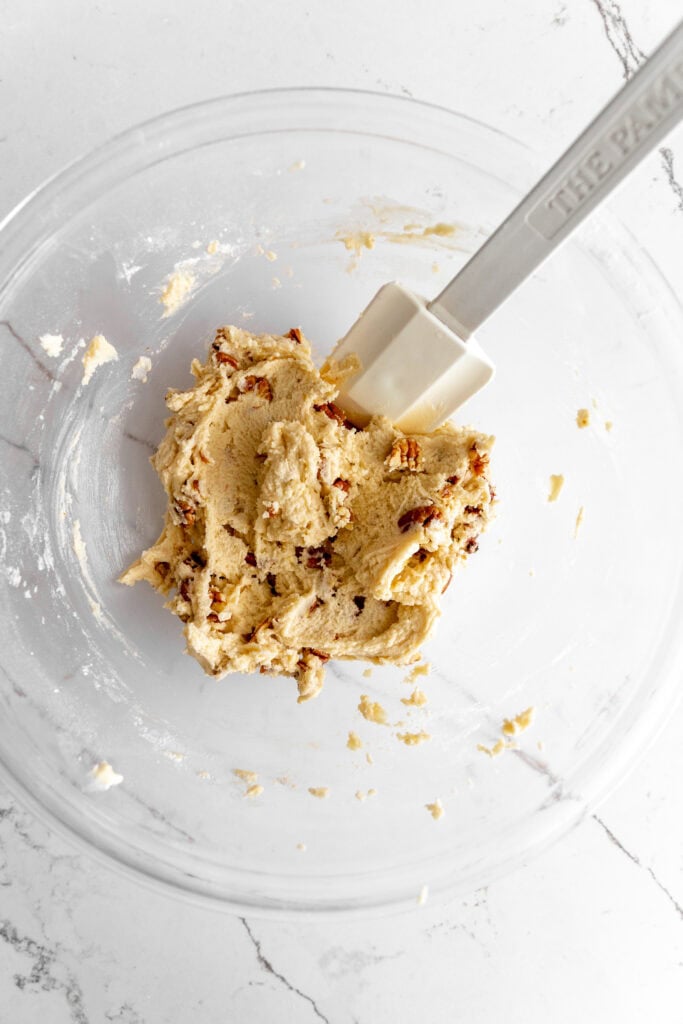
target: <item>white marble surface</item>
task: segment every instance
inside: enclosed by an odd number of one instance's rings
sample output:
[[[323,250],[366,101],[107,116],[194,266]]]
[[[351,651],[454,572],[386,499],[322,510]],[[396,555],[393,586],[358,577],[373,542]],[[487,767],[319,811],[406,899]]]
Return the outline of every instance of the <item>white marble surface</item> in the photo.
[[[295,1021],[337,1024],[434,1021],[605,1022],[677,1021],[683,1019],[683,818],[680,813],[683,708],[615,795],[563,841],[517,873],[456,903],[385,920],[309,925],[244,920],[190,907],[132,884],[70,848],[0,790],[0,1024],[101,1024],[152,1024]],[[93,3],[89,0],[0,0],[0,216],[59,166],[137,120],[216,94],[259,87],[314,84],[353,86],[411,95],[453,107],[503,128],[531,144],[550,161],[677,19],[679,0],[559,0],[444,4],[441,0],[339,0],[256,3],[252,0],[206,0],[194,6],[158,0]],[[648,246],[678,292],[683,294],[683,134],[679,131],[628,183],[613,205]]]

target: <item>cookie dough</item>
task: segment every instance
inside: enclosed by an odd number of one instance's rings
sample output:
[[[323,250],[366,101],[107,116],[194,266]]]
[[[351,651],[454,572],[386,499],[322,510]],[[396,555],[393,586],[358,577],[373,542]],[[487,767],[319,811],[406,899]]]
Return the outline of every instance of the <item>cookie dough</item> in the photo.
[[[296,327],[285,336],[255,335],[232,326],[218,329],[206,363],[192,362],[196,385],[187,391],[169,391],[166,400],[171,412],[167,433],[152,461],[170,499],[161,536],[120,578],[127,585],[144,579],[169,598],[167,606],[183,621],[188,650],[214,677],[237,671],[294,676],[302,702],[320,691],[327,663],[332,657],[403,665],[415,662],[440,613],[439,601],[458,563],[477,550],[477,538],[489,522],[493,492],[487,477],[492,438],[448,423],[431,434],[406,436],[382,416],[358,430],[335,403],[337,388],[313,363],[309,344]]]

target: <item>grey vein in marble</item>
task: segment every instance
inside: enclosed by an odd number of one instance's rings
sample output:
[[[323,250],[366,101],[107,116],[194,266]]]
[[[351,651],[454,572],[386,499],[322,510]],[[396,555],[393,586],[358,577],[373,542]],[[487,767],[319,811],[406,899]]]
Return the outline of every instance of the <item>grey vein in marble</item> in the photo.
[[[62,979],[59,975],[59,968],[56,948],[52,949],[25,935],[21,935],[11,922],[5,919],[0,921],[0,940],[13,949],[18,955],[29,958],[30,969],[28,974],[15,973],[12,980],[16,988],[23,992],[34,990],[46,992],[59,991],[63,993],[70,1012],[71,1021],[75,1024],[89,1024],[89,1020],[84,1009],[82,989],[71,973],[66,971]]]
[[[659,879],[651,867],[644,864],[637,856],[627,849],[606,824],[597,814],[593,814],[593,819],[604,831],[612,844],[625,855],[640,869],[644,869],[673,906],[681,919],[683,920],[683,907],[666,887]]]
[[[37,367],[49,380],[54,382],[56,378],[52,372],[38,357],[30,345],[18,332],[13,326],[9,320],[5,319],[0,320],[0,327],[5,328],[7,332],[11,335],[28,354]]]
[[[239,919],[254,947],[259,965],[269,974],[278,980],[290,991],[309,1003],[311,1006],[317,1018],[325,1022],[325,1024],[330,1024],[329,1018],[322,1014],[313,998],[294,986],[281,974],[275,970],[270,962],[263,954],[260,941],[254,935],[247,921],[244,917],[240,917]]]
[[[601,18],[608,42],[621,63],[624,79],[628,80],[646,59],[646,55],[635,43],[618,3],[614,0],[592,0]],[[662,158],[662,164],[667,181],[677,200],[678,209],[683,213],[683,187],[674,174],[674,156],[672,150],[662,146],[659,151]]]

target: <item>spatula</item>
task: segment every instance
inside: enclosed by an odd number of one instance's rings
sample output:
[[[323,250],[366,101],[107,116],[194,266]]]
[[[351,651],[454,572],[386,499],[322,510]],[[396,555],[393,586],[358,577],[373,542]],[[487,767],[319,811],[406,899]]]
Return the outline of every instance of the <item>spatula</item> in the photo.
[[[682,21],[438,296],[430,302],[394,282],[383,286],[331,354],[338,361],[355,354],[360,367],[342,383],[338,400],[353,419],[363,424],[374,414],[384,414],[403,431],[428,431],[436,428],[492,378],[495,368],[473,337],[478,328],[565,239],[683,117],[683,25]],[[521,359],[524,355],[522,339],[518,339]]]

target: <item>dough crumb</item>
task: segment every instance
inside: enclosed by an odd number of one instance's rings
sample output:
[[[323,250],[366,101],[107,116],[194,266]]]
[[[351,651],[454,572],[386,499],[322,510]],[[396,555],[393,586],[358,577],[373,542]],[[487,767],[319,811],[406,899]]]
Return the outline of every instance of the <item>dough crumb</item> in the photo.
[[[182,270],[177,270],[167,278],[166,284],[160,296],[159,302],[164,306],[163,318],[169,317],[177,312],[184,304],[188,298],[195,284],[196,278],[190,271]]]
[[[417,678],[429,676],[431,669],[431,664],[428,662],[423,662],[414,666],[407,676],[405,677],[404,682],[411,684],[417,681]]]
[[[416,687],[408,698],[401,698],[401,703],[408,706],[423,707],[427,702],[427,697],[425,693]]]
[[[272,288],[275,289],[280,289],[282,286],[281,280],[277,276],[273,276],[272,281]]]
[[[206,253],[209,255],[215,255],[219,250],[220,244],[218,240],[211,240],[206,247]]]
[[[201,770],[197,772],[197,777],[204,780],[212,778],[211,777],[211,775],[209,771],[205,770]]]
[[[501,738],[499,738],[494,745],[490,748],[482,744],[477,744],[477,750],[484,753],[490,757],[495,757],[501,754],[506,748],[506,742]]]
[[[511,719],[504,719],[502,724],[501,731],[508,736],[512,736],[529,728],[533,721],[535,716],[535,707],[531,706],[519,713]]]
[[[338,240],[342,242],[345,248],[355,256],[359,257],[363,248],[371,250],[375,247],[375,235],[368,231],[360,230],[352,233],[337,232],[335,236]]]
[[[424,228],[422,234],[426,237],[432,236],[445,237],[451,237],[455,234],[457,229],[456,225],[440,222]]]
[[[56,358],[61,354],[63,346],[63,338],[60,334],[56,335],[48,334],[43,334],[39,339],[41,346],[49,357]]]
[[[577,411],[576,418],[576,422],[579,429],[584,429],[590,425],[590,413],[589,409],[582,408]]]
[[[165,756],[174,761],[178,763],[182,762],[185,758],[186,755],[184,753],[176,751],[165,751]]]
[[[387,715],[385,709],[377,702],[372,702],[368,695],[362,694],[358,705],[358,709],[363,717],[368,721],[378,724],[387,725]]]
[[[306,844],[301,842],[300,842],[296,844],[296,849],[301,852],[305,852],[307,848]]]
[[[418,895],[417,902],[418,906],[423,906],[427,903],[429,895],[429,889],[428,885],[423,885]]]
[[[415,733],[398,733],[396,738],[407,746],[415,746],[431,739],[431,735],[424,731],[422,731]]]
[[[264,250],[264,255],[267,260],[271,262],[276,261],[278,257],[276,252],[272,250]]]
[[[245,798],[253,799],[259,796],[264,792],[264,788],[261,784],[255,784],[248,787],[245,793]]]
[[[607,432],[611,432],[614,426],[613,422],[609,420],[605,422],[605,428]]]
[[[374,764],[374,760],[370,752],[366,752],[366,761],[368,765],[372,765]]]
[[[445,810],[440,799],[438,797],[434,802],[425,804],[426,809],[428,810],[434,820],[440,820],[445,814]]]
[[[304,169],[306,165],[306,161],[303,159],[299,159],[290,165],[289,170],[290,172],[294,172],[299,171]]]
[[[369,678],[371,677],[373,672],[372,668],[369,667],[364,670],[362,674],[364,678]]]
[[[330,791],[328,787],[309,787],[308,792],[313,796],[319,799],[325,799],[329,797]]]
[[[365,793],[360,790],[356,791],[355,796],[356,800],[363,802],[366,798],[370,798],[376,795],[377,791],[375,788],[370,788]]]
[[[577,536],[584,519],[584,506],[581,506],[578,511],[577,516],[575,521],[574,536],[575,540]]]
[[[90,774],[95,788],[104,791],[123,782],[124,778],[121,774],[115,772],[110,763],[106,761],[101,761],[91,769]]]
[[[440,266],[437,262],[433,262],[431,267],[432,273],[436,274],[440,272]]]
[[[358,735],[358,734],[353,731],[349,731],[346,745],[348,749],[353,750],[359,750],[362,746],[362,741]]]
[[[241,769],[233,769],[233,774],[243,781],[251,785],[255,784],[258,780],[258,773],[253,771]]]
[[[138,380],[145,384],[148,379],[148,375],[152,368],[152,362],[150,358],[143,355],[136,362],[132,368],[131,373],[131,379]]]
[[[559,497],[565,481],[564,475],[560,474],[551,474],[550,479],[550,488],[547,500],[550,502],[555,502]]]
[[[107,339],[101,334],[97,334],[91,340],[82,358],[82,362],[84,369],[84,373],[81,381],[82,385],[87,385],[90,381],[97,368],[109,362],[118,360],[118,353],[115,347],[109,343]]]

